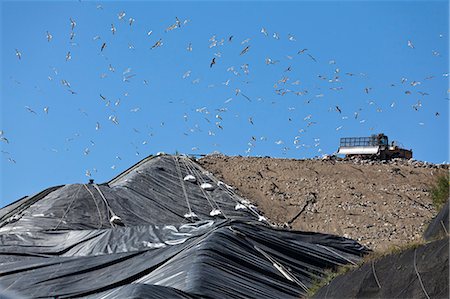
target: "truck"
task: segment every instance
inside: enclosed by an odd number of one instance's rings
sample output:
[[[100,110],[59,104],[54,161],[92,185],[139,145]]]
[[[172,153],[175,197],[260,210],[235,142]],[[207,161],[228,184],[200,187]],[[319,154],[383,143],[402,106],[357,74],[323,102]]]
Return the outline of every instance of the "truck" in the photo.
[[[413,154],[411,149],[409,150],[404,148],[396,141],[389,142],[388,136],[382,133],[378,134],[374,134],[369,137],[345,137],[340,139],[340,145],[336,154],[345,155],[346,158],[357,157],[364,159],[385,160],[389,160],[395,158],[411,159]]]

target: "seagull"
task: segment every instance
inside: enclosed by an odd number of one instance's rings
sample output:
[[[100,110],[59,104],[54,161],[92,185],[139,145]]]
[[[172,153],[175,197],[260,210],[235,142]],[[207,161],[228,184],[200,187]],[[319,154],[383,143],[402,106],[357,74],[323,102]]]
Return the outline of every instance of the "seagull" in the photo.
[[[163,45],[162,40],[163,39],[159,39],[151,48],[151,49],[159,47]]]
[[[250,47],[251,46],[249,46],[245,47],[241,52],[240,55],[243,55],[247,53]]]
[[[43,107],[44,113],[48,114],[49,108],[48,107],[44,107],[44,109]]]
[[[96,123],[95,131],[96,129],[98,131],[100,128],[100,124],[101,123],[97,122]]]
[[[273,38],[277,39],[278,41],[279,37],[278,33],[274,32],[273,34]]]
[[[132,25],[135,20],[134,18],[130,17],[129,20],[129,26],[133,26]]]
[[[106,47],[106,42],[104,42],[101,47],[101,53]]]
[[[28,106],[25,106],[26,109],[31,113],[32,113],[36,114],[37,113]]]
[[[191,52],[192,50],[192,43],[189,43],[187,49],[186,47],[187,51]]]
[[[212,68],[213,65],[216,64],[216,58],[215,57],[211,60],[210,64],[210,68]]]
[[[72,56],[71,58],[71,52],[69,51],[66,55],[65,61],[66,59],[66,61],[71,60]]]
[[[263,27],[262,26],[261,33],[264,34],[266,36],[268,36],[268,34],[265,28]]]
[[[123,11],[122,11],[118,13],[118,19],[121,20],[125,17],[126,13]]]
[[[113,115],[111,115],[110,117],[109,115],[109,120],[113,122],[114,124],[118,125],[119,123],[117,117]]]
[[[9,144],[9,140],[5,137],[1,136],[0,139],[0,141],[4,142],[8,144]]]
[[[76,25],[76,22],[70,17],[71,28],[72,32],[75,27]]]
[[[300,50],[296,53],[298,54],[302,54],[309,49],[305,48]]]
[[[307,53],[307,54],[314,62],[318,62],[317,61],[311,54]]]
[[[76,34],[72,31],[70,34],[70,40],[74,40],[72,39],[74,38]]]
[[[53,36],[47,31],[46,32],[46,37],[48,42],[50,42],[52,40]]]
[[[409,39],[407,42],[408,47],[412,48],[413,50],[415,48],[413,44]]]
[[[16,55],[20,61],[21,59],[21,54],[22,56],[21,51],[20,53],[18,49],[15,49],[16,53]]]
[[[111,29],[110,29],[113,35],[115,34],[116,30],[115,26],[113,25],[115,24],[111,24]]]
[[[335,106],[337,112],[341,113],[342,112],[340,108],[338,107],[340,106]]]

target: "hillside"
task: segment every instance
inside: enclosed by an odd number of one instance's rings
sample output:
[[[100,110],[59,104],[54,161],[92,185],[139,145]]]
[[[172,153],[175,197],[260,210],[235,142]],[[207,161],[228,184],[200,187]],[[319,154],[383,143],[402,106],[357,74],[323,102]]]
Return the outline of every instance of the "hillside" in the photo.
[[[407,161],[399,160],[384,162],[353,160],[303,160],[245,157],[228,157],[220,155],[209,155],[199,160],[199,164],[219,178],[236,188],[236,192],[254,202],[268,219],[280,225],[289,226],[294,229],[335,234],[354,239],[376,251],[383,251],[389,248],[420,240],[427,225],[438,212],[431,203],[430,188],[438,176],[448,172],[448,165],[438,165],[412,160]]]

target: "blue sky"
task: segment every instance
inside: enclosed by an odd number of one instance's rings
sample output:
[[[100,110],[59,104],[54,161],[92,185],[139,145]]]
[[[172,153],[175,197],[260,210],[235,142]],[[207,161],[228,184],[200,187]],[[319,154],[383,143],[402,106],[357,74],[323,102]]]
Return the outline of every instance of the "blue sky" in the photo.
[[[25,195],[31,195],[51,186],[68,183],[87,182],[89,173],[97,182],[106,181],[146,156],[157,152],[206,154],[216,151],[229,155],[240,155],[307,158],[336,152],[340,137],[363,136],[383,132],[412,150],[416,159],[439,163],[449,160],[448,25],[449,1],[265,1],[103,2],[85,1],[62,2],[1,1],[1,110],[0,203],[5,205]],[[72,31],[70,18],[77,23]],[[163,45],[152,48],[160,39]]]

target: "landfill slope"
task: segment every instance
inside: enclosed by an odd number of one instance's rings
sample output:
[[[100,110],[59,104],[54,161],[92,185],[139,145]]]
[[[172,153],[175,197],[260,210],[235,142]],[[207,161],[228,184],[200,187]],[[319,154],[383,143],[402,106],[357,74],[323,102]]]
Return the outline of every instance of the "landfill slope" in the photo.
[[[107,183],[71,184],[48,188],[33,196],[22,198],[0,210],[0,299],[6,296],[3,290],[28,298],[227,298],[298,298],[307,294],[310,287],[330,270],[349,263],[358,263],[369,250],[354,240],[333,235],[308,232],[299,232],[272,227],[255,206],[235,193],[232,187],[214,177],[191,159],[184,156],[158,155],[145,158]]]
[[[437,165],[413,160],[375,161],[353,160],[329,160],[313,159],[303,160],[249,157],[230,157],[219,155],[209,155],[200,159],[199,164],[219,178],[236,188],[236,192],[249,199],[272,221],[282,226],[288,226],[295,230],[310,231],[334,234],[354,239],[376,251],[384,251],[390,248],[420,240],[429,222],[438,212],[432,204],[430,189],[438,176],[448,173],[448,165]]]
[[[329,284],[320,289],[312,298],[448,298],[449,292],[449,239],[445,238],[440,240],[416,247],[412,247],[402,252],[391,254],[375,260],[370,260],[357,269],[337,277]]]

